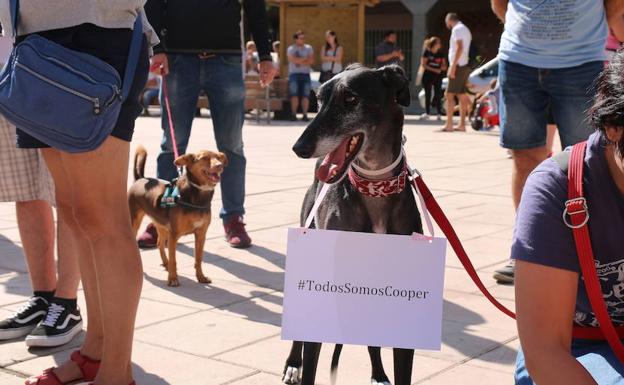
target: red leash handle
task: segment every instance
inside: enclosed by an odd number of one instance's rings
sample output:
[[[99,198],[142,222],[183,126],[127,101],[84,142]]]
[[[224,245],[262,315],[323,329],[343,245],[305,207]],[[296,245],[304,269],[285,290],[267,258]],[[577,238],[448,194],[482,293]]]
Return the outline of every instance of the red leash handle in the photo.
[[[566,219],[566,224],[572,228],[581,270],[583,277],[587,294],[593,311],[603,333],[611,348],[620,361],[624,363],[624,346],[613,324],[603,297],[603,292],[598,277],[587,223],[589,219],[587,204],[583,194],[583,173],[585,153],[587,142],[580,142],[573,147],[569,164],[568,175],[568,199],[564,213],[570,218],[569,223]]]
[[[174,131],[174,127],[170,108],[170,104],[169,97],[167,89],[166,75],[162,75],[162,87],[163,97],[165,102],[165,106],[167,114],[172,145],[175,158],[176,159],[180,156],[178,151],[177,144]]]

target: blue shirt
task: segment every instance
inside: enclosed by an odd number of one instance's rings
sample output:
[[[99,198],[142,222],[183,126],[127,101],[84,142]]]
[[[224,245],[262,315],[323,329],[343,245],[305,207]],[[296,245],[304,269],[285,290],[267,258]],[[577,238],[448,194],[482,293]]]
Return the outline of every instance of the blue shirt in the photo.
[[[505,21],[505,28],[501,38],[499,50],[499,58],[504,60],[537,68],[565,68],[574,67],[592,61],[602,61],[606,59],[604,49],[608,32],[603,1],[599,0],[509,0]]]
[[[580,269],[572,231],[564,224],[562,216],[567,195],[567,176],[555,161],[549,159],[536,168],[528,179],[524,188],[518,212],[512,247],[512,258],[580,273]],[[585,160],[584,179],[584,190],[590,215],[589,230],[599,278],[610,315],[616,324],[624,324],[624,250],[622,246],[624,231],[624,197],[618,189],[610,174],[605,157],[605,140],[600,133],[595,133],[590,136]],[[592,312],[583,281],[579,276],[575,323],[582,326],[598,326],[597,322]]]

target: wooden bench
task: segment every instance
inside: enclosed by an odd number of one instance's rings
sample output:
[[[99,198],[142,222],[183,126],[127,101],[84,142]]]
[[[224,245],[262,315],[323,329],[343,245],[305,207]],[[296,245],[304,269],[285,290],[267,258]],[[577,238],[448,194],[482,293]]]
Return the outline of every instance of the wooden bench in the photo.
[[[281,111],[285,109],[285,104],[288,103],[288,79],[275,79],[269,87],[262,87],[257,76],[247,76],[245,79],[245,111],[255,111],[256,122],[260,123],[261,114],[266,113],[266,123],[270,124],[272,117],[271,113],[277,111]],[[209,109],[209,101],[206,95],[202,94],[198,97],[197,106],[198,109],[204,108]],[[150,81],[144,90],[157,88],[158,84],[154,81]],[[159,101],[157,96],[150,101],[150,106],[159,106]]]
[[[270,124],[272,117],[271,112],[280,111],[284,109],[284,103],[288,103],[288,83],[287,79],[275,79],[269,87],[262,87],[257,76],[247,76],[245,79],[245,111],[254,110],[256,119],[259,124],[261,115],[264,111],[266,118],[266,123]]]

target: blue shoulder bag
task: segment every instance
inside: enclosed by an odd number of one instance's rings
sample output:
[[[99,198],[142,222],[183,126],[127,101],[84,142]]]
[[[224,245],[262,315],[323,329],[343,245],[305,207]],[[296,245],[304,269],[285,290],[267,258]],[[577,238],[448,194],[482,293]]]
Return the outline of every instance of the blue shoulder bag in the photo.
[[[115,126],[123,103],[127,98],[134,78],[142,43],[142,24],[140,14],[135,23],[123,81],[115,68],[97,57],[69,49],[35,34],[28,37],[14,47],[9,59],[0,74],[0,114],[17,127],[42,142],[58,150],[74,153],[96,150],[107,138]],[[10,0],[14,37],[19,23],[19,0]]]

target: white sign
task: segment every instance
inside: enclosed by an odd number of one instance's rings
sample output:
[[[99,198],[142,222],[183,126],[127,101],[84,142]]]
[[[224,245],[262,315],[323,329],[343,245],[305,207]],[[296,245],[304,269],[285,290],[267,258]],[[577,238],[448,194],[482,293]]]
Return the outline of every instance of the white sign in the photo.
[[[292,340],[420,349],[439,350],[441,346],[441,332],[446,238],[429,238],[416,234],[409,236],[319,230],[298,228],[288,230],[287,252],[281,339]]]

